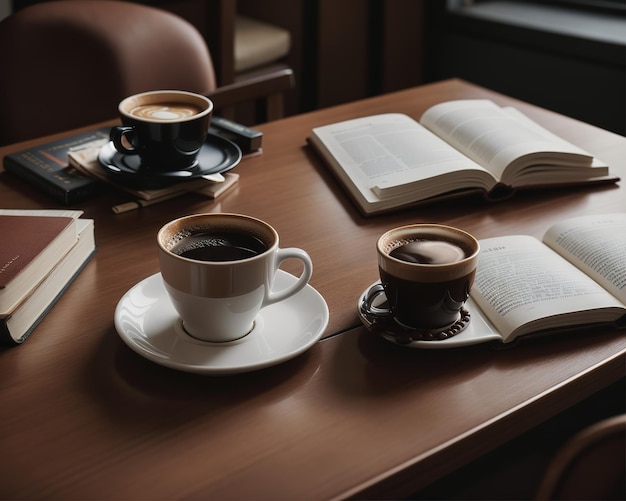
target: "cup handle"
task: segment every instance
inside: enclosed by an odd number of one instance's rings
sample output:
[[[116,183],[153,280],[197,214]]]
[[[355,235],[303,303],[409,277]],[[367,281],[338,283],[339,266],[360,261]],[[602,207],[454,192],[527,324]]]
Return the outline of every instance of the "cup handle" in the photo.
[[[138,149],[133,146],[134,132],[134,127],[130,126],[116,126],[111,129],[110,134],[110,140],[113,142],[115,149],[121,153],[130,155],[138,153]],[[127,144],[131,145],[131,147],[126,146],[124,143],[124,138]]]
[[[281,263],[288,259],[299,259],[303,264],[304,268],[298,280],[293,284],[286,288],[276,292],[269,290],[262,306],[266,306],[284,300],[302,290],[309,281],[312,275],[312,262],[309,255],[303,249],[293,248],[278,249],[275,258],[275,273],[279,268]]]
[[[393,313],[390,307],[386,308],[382,308],[373,305],[374,300],[381,294],[385,292],[382,284],[378,283],[373,286],[368,290],[363,299],[360,306],[361,312],[367,316],[372,318],[387,319],[393,316]]]

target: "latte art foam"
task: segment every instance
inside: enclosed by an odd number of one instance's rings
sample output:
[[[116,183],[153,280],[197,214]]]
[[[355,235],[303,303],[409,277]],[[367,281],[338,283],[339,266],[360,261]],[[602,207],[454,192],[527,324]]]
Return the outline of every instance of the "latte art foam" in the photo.
[[[129,113],[135,117],[158,121],[165,121],[185,119],[196,115],[202,111],[201,108],[189,103],[160,103],[139,105],[131,109]]]

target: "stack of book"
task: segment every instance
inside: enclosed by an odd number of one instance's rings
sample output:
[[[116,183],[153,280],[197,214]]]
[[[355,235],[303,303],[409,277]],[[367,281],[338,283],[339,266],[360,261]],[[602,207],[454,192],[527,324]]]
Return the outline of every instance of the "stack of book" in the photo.
[[[130,194],[135,198],[131,201],[111,207],[114,213],[126,212],[136,208],[148,206],[193,192],[211,199],[217,198],[236,184],[239,179],[239,174],[228,172],[224,174],[212,174],[193,180],[169,185],[162,188],[146,189],[135,188],[112,180],[107,174],[97,158],[102,144],[95,143],[78,150],[69,151],[67,155],[69,166],[79,173],[84,174],[87,178],[102,181]]]
[[[72,205],[97,195],[101,190],[102,185],[95,179],[86,176],[68,166],[68,152],[81,149],[94,144],[102,144],[108,140],[110,127],[106,127],[83,133],[74,136],[53,141],[10,154],[6,155],[3,160],[3,166],[5,171],[23,180],[39,189],[63,205]]]
[[[3,160],[4,170],[36,187],[63,205],[70,206],[95,196],[101,192],[104,185],[112,185],[131,194],[133,201],[112,208],[117,213],[153,204],[192,192],[212,199],[216,198],[238,183],[239,175],[231,172],[211,175],[192,181],[177,184],[160,189],[134,189],[111,179],[99,163],[98,156],[99,149],[110,141],[109,134],[111,127],[107,126],[48,142],[6,155]],[[263,134],[259,131],[220,117],[213,116],[209,133],[229,141],[246,156],[261,155]]]
[[[95,251],[94,220],[80,218],[82,211],[72,210],[22,210],[0,209],[0,233],[3,237],[3,243],[0,247],[0,340],[3,344],[20,345],[31,333],[87,263]]]

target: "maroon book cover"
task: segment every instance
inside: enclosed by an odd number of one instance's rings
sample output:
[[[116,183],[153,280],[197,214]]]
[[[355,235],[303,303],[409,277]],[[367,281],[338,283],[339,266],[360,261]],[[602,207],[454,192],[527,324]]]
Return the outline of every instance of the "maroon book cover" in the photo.
[[[48,248],[56,238],[75,221],[70,217],[44,216],[26,216],[0,215],[0,233],[3,237],[3,241],[0,247],[0,300],[12,282],[22,271]],[[54,255],[49,258],[52,262],[44,268],[51,269],[64,255]],[[74,233],[68,240],[69,246],[77,239]],[[32,280],[37,280],[36,273]]]

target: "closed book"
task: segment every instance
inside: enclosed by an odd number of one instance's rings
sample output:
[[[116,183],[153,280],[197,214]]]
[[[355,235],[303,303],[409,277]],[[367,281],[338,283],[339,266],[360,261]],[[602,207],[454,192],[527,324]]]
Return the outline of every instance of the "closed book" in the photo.
[[[22,344],[61,297],[93,255],[95,251],[94,224],[93,220],[85,219],[78,219],[77,223],[78,241],[72,248],[56,265],[44,279],[14,310],[0,316],[0,342],[12,346]]]
[[[70,251],[77,241],[76,221],[83,211],[59,210],[20,210],[0,209],[0,234],[4,235],[0,251],[0,316],[15,309],[50,272],[63,257]]]
[[[7,172],[20,178],[39,189],[64,205],[71,205],[96,195],[101,190],[101,183],[77,171],[69,165],[67,156],[69,151],[75,151],[99,142],[101,144],[108,140],[110,128],[101,128],[74,136],[54,141],[4,156],[3,167]]]

